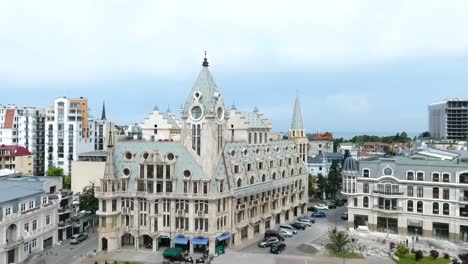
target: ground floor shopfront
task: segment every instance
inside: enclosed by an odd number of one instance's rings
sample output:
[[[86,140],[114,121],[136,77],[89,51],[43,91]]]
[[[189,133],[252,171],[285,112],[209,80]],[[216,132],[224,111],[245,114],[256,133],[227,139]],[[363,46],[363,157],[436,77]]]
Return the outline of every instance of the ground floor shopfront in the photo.
[[[392,213],[375,212],[370,210],[366,210],[349,208],[349,227],[357,228],[360,226],[365,226],[372,232],[377,232],[391,234],[414,236],[454,241],[459,242],[457,241],[468,243],[468,219],[463,219],[451,217],[420,215],[422,214]]]

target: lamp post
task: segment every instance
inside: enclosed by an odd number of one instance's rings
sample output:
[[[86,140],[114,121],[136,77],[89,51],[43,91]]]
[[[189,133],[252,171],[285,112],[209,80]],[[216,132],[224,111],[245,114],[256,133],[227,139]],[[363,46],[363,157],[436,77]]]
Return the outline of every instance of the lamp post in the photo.
[[[414,242],[415,238],[413,234],[412,239],[412,249],[414,252]]]

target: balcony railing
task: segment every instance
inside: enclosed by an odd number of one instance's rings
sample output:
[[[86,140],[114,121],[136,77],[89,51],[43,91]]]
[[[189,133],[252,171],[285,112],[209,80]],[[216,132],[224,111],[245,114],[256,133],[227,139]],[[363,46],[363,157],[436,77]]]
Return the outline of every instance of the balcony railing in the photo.
[[[403,208],[402,207],[390,206],[378,205],[374,205],[374,207],[372,207],[376,210],[388,211],[393,212],[402,212],[403,210]]]
[[[377,194],[390,195],[404,195],[404,192],[396,191],[398,192],[390,191],[390,192],[382,190],[373,190],[373,193]]]

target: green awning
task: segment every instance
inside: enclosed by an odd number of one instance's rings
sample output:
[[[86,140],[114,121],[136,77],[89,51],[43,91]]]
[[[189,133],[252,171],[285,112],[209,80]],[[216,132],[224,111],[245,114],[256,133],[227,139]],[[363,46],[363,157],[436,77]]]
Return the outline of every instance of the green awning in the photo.
[[[163,254],[163,257],[176,257],[180,255],[184,250],[183,248],[169,248],[165,250]]]

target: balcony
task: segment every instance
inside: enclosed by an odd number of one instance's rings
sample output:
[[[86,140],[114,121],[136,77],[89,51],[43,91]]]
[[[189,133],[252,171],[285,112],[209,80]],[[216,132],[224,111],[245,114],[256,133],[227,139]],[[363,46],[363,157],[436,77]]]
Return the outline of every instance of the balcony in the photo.
[[[66,206],[62,208],[60,208],[58,209],[58,213],[59,215],[63,214],[70,213],[71,209],[70,206]]]
[[[249,219],[249,223],[252,224],[259,222],[261,219],[259,216],[253,216],[255,217],[250,217]]]
[[[243,204],[237,204],[236,209],[239,210],[244,210],[246,206],[245,203],[241,203]]]
[[[64,221],[60,221],[58,224],[58,228],[61,229],[68,227],[71,225],[71,221],[72,220],[68,219]]]
[[[458,201],[459,199],[459,202],[464,203],[468,203],[468,197],[459,197]]]
[[[402,192],[396,191],[398,192],[393,191],[387,192],[389,191],[377,190],[376,190],[371,191],[375,194],[377,194],[389,196],[400,196],[404,195],[404,192]]]
[[[373,209],[377,211],[379,211],[387,213],[399,213],[403,212],[403,208],[401,207],[397,207],[378,205],[374,205]]]

